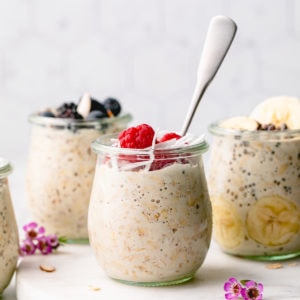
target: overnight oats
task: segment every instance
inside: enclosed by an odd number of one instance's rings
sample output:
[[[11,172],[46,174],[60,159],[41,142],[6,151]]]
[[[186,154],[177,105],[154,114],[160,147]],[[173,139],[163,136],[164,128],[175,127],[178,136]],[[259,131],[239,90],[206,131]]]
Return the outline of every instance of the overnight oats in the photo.
[[[1,268],[0,277],[0,295],[9,284],[14,273],[16,269],[18,258],[18,250],[19,244],[18,231],[13,207],[11,199],[8,181],[7,177],[12,171],[10,164],[4,159],[0,157],[0,237],[0,270]]]
[[[32,125],[31,140],[29,152],[26,186],[27,190],[29,210],[34,221],[45,227],[51,233],[66,237],[69,242],[88,242],[87,221],[87,213],[97,156],[90,148],[91,143],[101,135],[108,133],[118,132],[126,127],[131,118],[131,114],[120,114],[121,108],[119,101],[113,98],[109,98],[102,103],[85,94],[80,100],[78,105],[72,102],[63,104],[57,109],[48,109],[44,111],[32,114],[29,118]]]
[[[204,261],[210,244],[212,227],[211,209],[202,161],[202,155],[208,148],[207,143],[201,138],[196,138],[190,135],[181,137],[175,133],[157,133],[146,123],[123,131],[118,135],[109,135],[95,141],[92,146],[98,157],[89,210],[88,224],[90,243],[98,261],[109,277],[129,284],[154,286],[176,284],[190,280]]]
[[[300,99],[287,97],[268,98],[255,108],[249,117],[235,117],[214,123],[208,128],[214,137],[210,159],[208,181],[210,194],[213,210],[213,237],[224,251],[231,254],[262,260],[276,260],[285,259],[300,255]]]

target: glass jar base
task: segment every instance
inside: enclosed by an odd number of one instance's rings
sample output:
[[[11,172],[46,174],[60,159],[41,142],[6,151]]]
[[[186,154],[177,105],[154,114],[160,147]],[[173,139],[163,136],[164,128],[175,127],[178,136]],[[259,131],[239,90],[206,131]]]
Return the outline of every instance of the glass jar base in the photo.
[[[177,285],[185,283],[193,279],[194,275],[190,275],[179,279],[169,281],[155,282],[142,282],[130,281],[113,278],[112,279],[121,283],[123,283],[129,285],[139,286],[152,287],[168,286],[173,285]]]
[[[66,244],[76,244],[85,245],[89,245],[89,239],[87,238],[73,239],[75,238],[67,238],[66,240]]]
[[[262,261],[270,262],[275,261],[280,261],[292,259],[300,256],[300,252],[294,252],[292,253],[283,254],[269,255],[233,255],[235,256],[251,260]]]

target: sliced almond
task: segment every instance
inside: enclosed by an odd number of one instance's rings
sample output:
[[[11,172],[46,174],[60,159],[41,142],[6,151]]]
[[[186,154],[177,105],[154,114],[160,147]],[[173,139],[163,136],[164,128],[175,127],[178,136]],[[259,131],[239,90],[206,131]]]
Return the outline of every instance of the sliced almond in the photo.
[[[298,263],[296,262],[292,262],[294,263],[289,263],[288,266],[290,267],[294,267],[298,265]]]
[[[77,112],[85,118],[86,118],[91,110],[91,99],[89,94],[88,93],[84,93],[84,94],[81,98],[77,107]]]
[[[102,289],[101,288],[96,286],[89,285],[89,288],[94,291],[98,291]]]
[[[54,266],[50,265],[40,265],[39,267],[41,268],[39,269],[45,272],[50,272],[48,273],[56,271],[56,268]]]
[[[269,269],[278,269],[283,268],[283,265],[279,263],[272,263],[274,264],[270,264],[266,265],[266,268]]]

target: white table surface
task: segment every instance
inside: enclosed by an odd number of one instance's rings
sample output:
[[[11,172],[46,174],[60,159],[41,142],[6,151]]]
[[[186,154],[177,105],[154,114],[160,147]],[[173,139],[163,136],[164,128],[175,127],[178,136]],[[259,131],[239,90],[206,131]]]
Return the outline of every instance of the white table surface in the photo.
[[[46,256],[38,255],[23,258],[18,268],[15,285],[18,300],[54,300],[64,300],[68,299],[77,300],[101,299],[144,300],[152,299],[169,300],[181,300],[185,299],[194,300],[211,300],[224,299],[223,284],[230,276],[239,279],[252,279],[265,285],[264,300],[279,299],[300,299],[300,286],[299,282],[300,266],[300,258],[281,262],[282,268],[278,269],[270,269],[266,267],[272,263],[251,261],[230,256],[221,252],[216,245],[212,244],[207,257],[203,265],[198,271],[194,280],[182,285],[165,287],[143,287],[131,286],[117,282],[107,277],[98,265],[90,247],[86,245],[66,245],[60,248],[58,253]],[[43,272],[39,268],[40,264],[52,265],[56,267],[56,271],[52,273]],[[16,300],[12,287],[2,299]],[[12,293],[10,299],[8,293]]]

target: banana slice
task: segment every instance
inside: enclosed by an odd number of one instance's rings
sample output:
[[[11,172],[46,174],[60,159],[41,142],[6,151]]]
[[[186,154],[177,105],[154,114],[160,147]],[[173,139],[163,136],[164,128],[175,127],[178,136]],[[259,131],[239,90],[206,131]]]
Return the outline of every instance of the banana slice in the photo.
[[[214,238],[218,244],[226,250],[235,248],[240,245],[243,240],[244,236],[243,230],[242,221],[235,206],[230,202],[226,200],[221,198],[211,197],[213,213],[213,230]]]
[[[244,116],[236,116],[238,117],[233,117],[225,120],[221,122],[220,127],[229,129],[240,130],[254,131],[258,129],[258,125],[259,125],[257,121],[251,118]]]
[[[257,242],[265,246],[277,246],[284,245],[290,242],[295,235],[299,233],[300,227],[300,210],[296,203],[277,195],[270,196],[266,196],[259,199],[249,210],[246,222],[247,230],[250,237]]]
[[[300,129],[300,99],[294,97],[282,96],[275,97],[269,98],[264,101],[255,107],[250,116],[252,118],[263,124],[273,123],[275,126],[279,126],[284,123],[288,126],[289,129]]]

